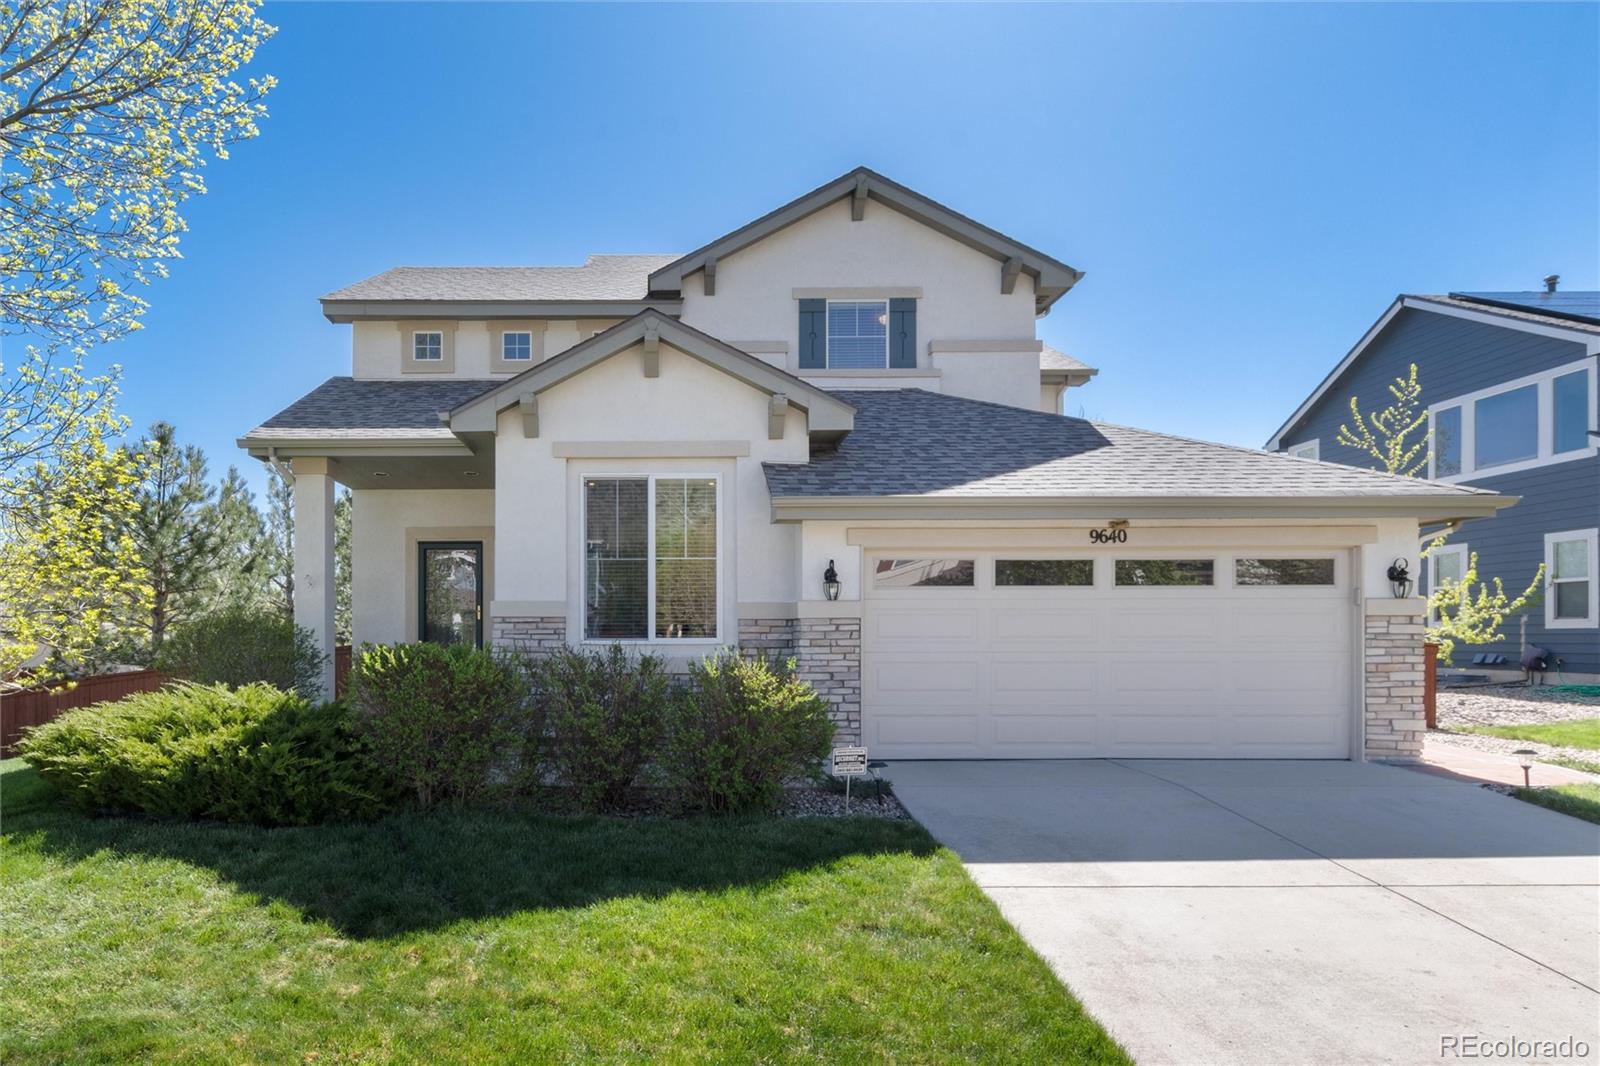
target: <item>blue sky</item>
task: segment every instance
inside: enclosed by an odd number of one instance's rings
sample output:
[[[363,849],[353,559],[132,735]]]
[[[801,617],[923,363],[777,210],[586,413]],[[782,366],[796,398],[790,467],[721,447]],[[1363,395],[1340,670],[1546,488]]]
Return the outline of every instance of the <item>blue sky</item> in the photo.
[[[396,264],[577,264],[589,253],[684,252],[862,163],[1088,272],[1039,327],[1046,341],[1101,368],[1099,379],[1070,396],[1068,413],[1257,447],[1399,292],[1526,289],[1558,271],[1566,288],[1600,289],[1600,5],[1534,5],[618,6],[270,3],[264,13],[280,30],[254,66],[281,79],[261,136],[209,172],[210,194],[191,205],[183,259],[152,291],[146,330],[99,353],[125,365],[124,410],[140,424],[166,417],[220,469],[236,461],[259,486],[259,467],[233,447],[235,438],[330,375],[349,372],[349,329],[321,318],[317,296]]]

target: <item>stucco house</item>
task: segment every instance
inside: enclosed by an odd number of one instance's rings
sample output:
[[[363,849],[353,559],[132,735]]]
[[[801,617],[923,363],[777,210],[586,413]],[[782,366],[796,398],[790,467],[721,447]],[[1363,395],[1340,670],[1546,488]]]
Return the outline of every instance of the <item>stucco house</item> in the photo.
[[[1518,506],[1491,521],[1469,521],[1449,529],[1445,545],[1432,551],[1419,575],[1421,589],[1460,579],[1476,553],[1480,579],[1500,578],[1513,595],[1530,585],[1541,563],[1546,567],[1540,599],[1506,627],[1506,641],[1459,648],[1454,663],[1475,673],[1520,675],[1524,647],[1543,649],[1546,679],[1600,683],[1600,369],[1600,292],[1560,291],[1553,275],[1543,291],[1400,295],[1268,441],[1266,449],[1330,462],[1371,465],[1368,456],[1338,442],[1339,427],[1350,420],[1349,401],[1355,395],[1369,413],[1388,403],[1387,386],[1416,364],[1431,437],[1423,475],[1441,484],[1469,485],[1520,498]]]
[[[1420,524],[1486,517],[1514,500],[1464,485],[1409,479],[1061,416],[1063,391],[1088,383],[1095,370],[1041,345],[1034,327],[1083,276],[1079,270],[867,169],[856,169],[683,256],[595,256],[579,267],[397,268],[323,297],[324,316],[352,326],[352,373],[330,379],[240,440],[253,456],[292,468],[296,506],[296,618],[332,646],[334,482],[353,490],[353,604],[355,641],[471,640],[532,650],[618,641],[683,661],[729,644],[787,655],[833,704],[841,733],[884,757],[1409,757],[1421,744],[1421,600],[1395,597],[1385,571],[1397,557],[1416,561]]]

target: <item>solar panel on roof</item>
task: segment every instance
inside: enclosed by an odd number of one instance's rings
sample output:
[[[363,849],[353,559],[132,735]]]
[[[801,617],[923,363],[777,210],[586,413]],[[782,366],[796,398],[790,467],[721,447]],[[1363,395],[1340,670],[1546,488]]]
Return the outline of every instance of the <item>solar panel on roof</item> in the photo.
[[[1559,291],[1555,292],[1531,291],[1527,292],[1458,292],[1449,294],[1454,297],[1517,310],[1525,310],[1600,323],[1600,291]]]

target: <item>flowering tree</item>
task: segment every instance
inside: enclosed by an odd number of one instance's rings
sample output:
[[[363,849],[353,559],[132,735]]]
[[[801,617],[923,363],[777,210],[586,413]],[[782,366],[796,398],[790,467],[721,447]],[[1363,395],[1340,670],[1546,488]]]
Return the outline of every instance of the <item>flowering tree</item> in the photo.
[[[1494,577],[1487,583],[1480,582],[1477,573],[1477,552],[1469,555],[1466,571],[1459,581],[1442,581],[1430,593],[1428,600],[1431,616],[1437,620],[1427,628],[1428,639],[1439,644],[1439,659],[1446,664],[1452,663],[1453,651],[1458,643],[1479,644],[1499,642],[1506,639],[1502,627],[1506,619],[1521,613],[1538,600],[1543,584],[1544,566],[1542,562],[1528,588],[1515,598],[1507,596],[1500,578]],[[1445,538],[1439,537],[1430,547],[1437,547]]]
[[[1421,407],[1421,388],[1416,364],[1410,364],[1408,376],[1396,378],[1388,387],[1392,400],[1389,406],[1369,416],[1363,416],[1356,396],[1350,398],[1351,423],[1339,426],[1337,438],[1339,444],[1356,449],[1373,458],[1387,473],[1410,477],[1419,475],[1427,465],[1430,434],[1426,429],[1428,418],[1427,411]]]
[[[188,197],[206,192],[202,171],[208,156],[226,159],[228,145],[254,136],[274,79],[230,80],[274,30],[255,16],[258,0],[0,0],[0,330],[41,338],[46,351],[64,345],[77,350],[136,328],[147,303],[129,288],[166,275],[165,260],[175,258],[185,225],[179,210]]]

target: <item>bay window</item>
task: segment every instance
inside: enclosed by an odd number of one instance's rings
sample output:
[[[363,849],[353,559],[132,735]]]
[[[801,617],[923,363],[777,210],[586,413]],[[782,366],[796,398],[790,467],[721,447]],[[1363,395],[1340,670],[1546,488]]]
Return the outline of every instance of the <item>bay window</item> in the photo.
[[[718,636],[718,483],[715,477],[586,477],[584,484],[585,572],[585,639],[627,641],[716,640]]]

